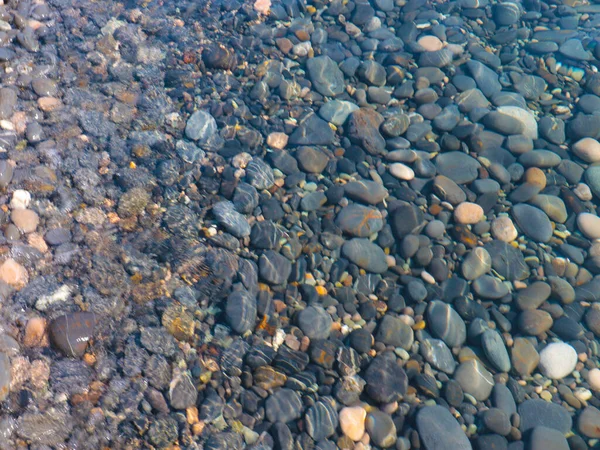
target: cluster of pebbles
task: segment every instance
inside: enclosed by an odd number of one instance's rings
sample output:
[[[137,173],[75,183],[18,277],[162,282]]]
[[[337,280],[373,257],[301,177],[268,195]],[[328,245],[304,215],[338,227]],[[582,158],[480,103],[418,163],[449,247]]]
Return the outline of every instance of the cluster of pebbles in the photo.
[[[584,1],[390,0],[174,1],[4,0],[0,13],[0,449],[268,449],[583,450],[600,446],[600,72],[600,5]]]

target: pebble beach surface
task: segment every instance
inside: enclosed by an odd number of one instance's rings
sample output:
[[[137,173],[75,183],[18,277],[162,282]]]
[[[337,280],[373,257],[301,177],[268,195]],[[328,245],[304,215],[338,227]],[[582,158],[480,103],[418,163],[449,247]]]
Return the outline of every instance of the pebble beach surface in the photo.
[[[582,450],[600,447],[600,2],[581,0],[540,1],[440,0],[213,0],[105,0],[0,0],[0,273],[0,449],[369,450]]]

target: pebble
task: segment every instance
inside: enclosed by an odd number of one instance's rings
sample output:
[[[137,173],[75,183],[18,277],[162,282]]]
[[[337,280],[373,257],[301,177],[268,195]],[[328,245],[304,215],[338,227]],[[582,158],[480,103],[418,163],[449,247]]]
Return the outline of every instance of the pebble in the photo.
[[[484,352],[488,359],[495,368],[501,372],[509,372],[511,368],[510,358],[501,336],[497,331],[490,329],[486,329],[481,336],[481,341]]]
[[[65,355],[71,357],[80,357],[85,353],[89,340],[93,337],[96,323],[96,317],[94,313],[88,312],[75,312],[58,317],[51,322],[49,328],[49,335],[54,345]]]
[[[9,357],[5,352],[0,352],[0,401],[4,401],[8,396],[10,392],[10,385],[12,380],[11,371],[11,365]]]
[[[511,431],[511,424],[508,416],[503,410],[496,408],[491,408],[484,411],[482,415],[482,420],[486,428],[492,432],[503,436],[507,436]]]
[[[377,409],[374,409],[368,413],[365,423],[365,426],[370,438],[376,446],[383,448],[389,448],[395,444],[397,437],[397,431],[396,426],[391,416]]]
[[[577,224],[579,229],[583,235],[590,239],[600,239],[600,217],[590,213],[584,212],[577,215]]]
[[[422,356],[434,367],[450,375],[454,373],[457,365],[450,349],[443,340],[429,338],[422,340],[419,348]]]
[[[372,360],[365,372],[364,380],[366,381],[366,391],[371,398],[380,403],[388,403],[399,400],[405,395],[408,385],[408,378],[402,367],[397,363],[393,354],[386,354],[379,355]]]
[[[389,165],[389,170],[391,175],[401,180],[408,181],[412,180],[415,176],[414,171],[409,167],[404,164],[400,163],[396,163]]]
[[[532,336],[538,336],[547,331],[552,327],[553,321],[552,317],[548,312],[540,310],[527,310],[520,313],[518,320],[518,324],[521,331],[525,334]]]
[[[329,158],[325,152],[316,147],[309,147],[305,146],[298,149],[295,154],[300,169],[308,173],[321,173],[327,165]]]
[[[600,438],[600,410],[599,410],[593,406],[588,406],[580,413],[578,420],[578,429],[580,433],[589,438],[597,439]]]
[[[344,232],[357,237],[368,237],[375,233],[380,232],[384,225],[382,214],[377,209],[355,204],[351,204],[346,207],[341,209],[336,218],[336,225]]]
[[[359,406],[354,406],[352,407],[345,407],[340,410],[339,415],[339,419],[340,427],[345,436],[347,436],[354,441],[360,441],[365,432],[365,420],[367,416],[367,413],[363,407]]]
[[[0,266],[0,280],[16,289],[20,289],[27,285],[29,278],[28,272],[25,268],[12,258],[7,258]]]
[[[27,209],[14,209],[11,213],[11,220],[20,231],[24,233],[29,233],[34,232],[37,228],[39,224],[39,216],[35,211]]]
[[[335,138],[334,132],[328,124],[314,113],[310,113],[302,119],[301,119],[297,127],[291,135],[288,142],[289,144],[301,146],[302,145],[310,146],[315,145],[321,145],[325,146],[331,144]]]
[[[523,127],[523,134],[528,137],[534,140],[538,138],[538,127],[537,122],[533,114],[529,111],[520,107],[516,106],[501,106],[497,108],[498,112],[512,117],[518,120],[522,123]]]
[[[580,140],[574,143],[571,148],[574,154],[585,162],[589,163],[593,163],[600,162],[600,143],[595,139],[587,137]]]
[[[348,135],[351,141],[358,143],[371,155],[383,155],[385,152],[386,142],[379,130],[380,125],[383,123],[384,119],[379,113],[371,109],[361,108],[350,114],[346,126],[348,130]]]
[[[438,405],[432,406],[425,406],[417,413],[416,420],[416,424],[421,442],[426,450],[471,450],[472,447],[467,437],[456,420],[446,408]]]
[[[256,298],[246,291],[242,290],[243,291],[234,291],[228,296],[225,311],[227,321],[233,330],[238,333],[243,334],[253,329],[257,318],[257,305]]]
[[[524,259],[522,252],[504,242],[497,240],[492,240],[484,246],[492,258],[492,268],[501,276],[511,281],[518,280],[522,280],[528,277],[530,272],[528,267]]]
[[[600,369],[596,368],[592,368],[594,369],[589,370],[587,376],[587,380],[592,390],[596,391],[600,391]]]
[[[246,218],[236,210],[234,204],[229,201],[222,201],[213,205],[213,213],[218,223],[224,227],[229,232],[233,235],[239,238],[249,236],[251,232],[250,226]]]
[[[389,315],[385,315],[379,325],[377,333],[375,337],[376,340],[385,344],[394,346],[395,347],[400,347],[406,350],[410,350],[414,340],[414,334],[412,328],[399,318]]]
[[[373,181],[362,180],[360,181],[355,181],[347,183],[344,187],[345,194],[351,199],[357,201],[372,205],[378,204],[388,197],[388,190],[382,185]]]
[[[522,310],[534,310],[538,308],[550,297],[551,291],[551,287],[547,283],[539,281],[533,283],[524,289],[517,292],[516,297],[516,305]]]
[[[525,401],[519,405],[518,412],[521,420],[519,429],[523,433],[536,427],[541,426],[557,430],[566,435],[571,430],[572,424],[572,419],[570,414],[558,404],[539,399],[530,399]]]
[[[265,413],[268,420],[273,423],[280,422],[285,423],[300,418],[302,413],[302,403],[300,397],[296,391],[285,388],[274,390],[273,394],[268,397],[265,403]]]
[[[310,79],[317,91],[323,95],[333,97],[339,95],[344,92],[345,86],[344,75],[335,62],[328,56],[318,56],[307,60],[306,65]]]
[[[385,254],[382,248],[367,239],[359,238],[353,238],[345,243],[342,248],[342,255],[358,266],[370,272],[377,273],[383,273],[387,271],[388,267]]]
[[[201,146],[208,144],[213,136],[218,132],[217,124],[213,116],[209,112],[202,110],[198,110],[193,113],[188,120],[186,125],[185,132],[186,137],[197,142]]]
[[[329,397],[321,397],[321,399],[308,409],[305,416],[305,420],[308,434],[311,438],[318,442],[327,438],[334,434],[339,422],[334,400]]]
[[[260,158],[253,158],[247,166],[246,169],[246,178],[249,184],[258,190],[264,190],[269,189],[275,184],[275,180],[272,168]]]
[[[484,401],[488,399],[494,386],[493,378],[490,372],[476,359],[472,359],[461,363],[456,370],[454,374],[454,378],[461,386],[464,392],[471,395],[479,401]]]
[[[489,272],[492,266],[492,261],[488,252],[482,247],[477,247],[468,254],[463,260],[461,268],[463,276],[466,280],[472,281]]]
[[[480,163],[475,159],[465,153],[457,152],[440,153],[435,159],[435,164],[439,173],[449,178],[457,184],[466,184],[472,182],[478,178],[478,171],[480,167]]]
[[[349,101],[337,100],[332,100],[325,103],[318,111],[319,116],[325,120],[332,123],[337,126],[342,126],[346,121],[350,114],[359,109],[359,106]]]
[[[563,342],[554,342],[545,347],[540,353],[540,358],[539,367],[541,372],[547,377],[553,379],[561,379],[571,374],[575,369],[578,359],[576,350],[570,345]]]
[[[491,226],[491,233],[494,238],[504,242],[509,243],[515,240],[518,236],[518,232],[511,219],[507,216],[500,216],[492,221]]]
[[[534,241],[544,243],[549,241],[552,236],[552,226],[548,217],[543,211],[530,205],[521,203],[514,206],[512,212],[517,225],[524,233]]]
[[[536,426],[531,432],[529,439],[529,445],[528,449],[533,450],[568,450],[571,448],[564,435],[564,434],[557,430],[543,426]]]
[[[427,310],[427,320],[429,328],[434,335],[444,341],[450,348],[459,347],[466,341],[466,327],[464,322],[457,312],[449,305],[440,301],[431,301]]]
[[[259,259],[259,273],[262,279],[273,285],[281,285],[287,281],[292,271],[292,263],[284,256],[271,250],[268,250],[262,254]]]
[[[479,205],[475,203],[463,202],[456,207],[454,211],[454,217],[457,222],[463,224],[474,224],[478,223],[483,219],[484,213],[483,208]]]
[[[304,334],[306,336],[311,339],[327,339],[330,335],[332,324],[333,323],[330,315],[320,306],[309,306],[298,314],[298,325]]]

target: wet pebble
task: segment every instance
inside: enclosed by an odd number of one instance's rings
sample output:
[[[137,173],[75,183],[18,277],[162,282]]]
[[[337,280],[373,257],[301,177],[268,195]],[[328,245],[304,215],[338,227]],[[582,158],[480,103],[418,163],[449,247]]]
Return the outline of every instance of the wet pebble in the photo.
[[[304,334],[311,339],[327,339],[329,336],[331,331],[332,321],[331,317],[321,306],[309,306],[301,311],[298,316],[298,325]]]
[[[578,360],[577,353],[572,346],[563,342],[554,342],[545,347],[540,353],[539,367],[542,373],[547,377],[553,379],[561,379],[571,374],[575,368]]]
[[[342,248],[342,254],[352,262],[358,266],[370,272],[377,273],[384,273],[388,268],[386,256],[382,248],[373,243],[367,239],[355,238],[346,242]]]
[[[416,424],[420,439],[426,450],[471,450],[472,447],[468,439],[457,421],[447,409],[438,405],[433,406],[426,406],[419,411],[416,418]]]

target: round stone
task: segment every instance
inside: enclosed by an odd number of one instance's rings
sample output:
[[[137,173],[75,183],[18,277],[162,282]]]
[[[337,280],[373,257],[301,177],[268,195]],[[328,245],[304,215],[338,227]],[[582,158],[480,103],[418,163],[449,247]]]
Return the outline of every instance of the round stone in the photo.
[[[264,252],[259,259],[259,272],[261,277],[269,283],[275,285],[279,285],[285,283],[289,277],[292,271],[292,263],[284,256],[269,249],[268,251]]]
[[[411,327],[399,318],[389,315],[384,316],[379,325],[377,333],[375,337],[376,340],[385,344],[394,346],[395,347],[400,347],[409,351],[414,341],[414,333]]]
[[[400,163],[395,163],[389,165],[388,169],[391,175],[398,179],[406,181],[412,180],[415,176],[414,171],[409,167],[404,164]]]
[[[453,374],[456,368],[456,361],[455,361],[451,351],[444,341],[440,339],[436,339],[428,338],[421,341],[419,349],[421,354],[425,359],[428,362],[437,369],[449,374]]]
[[[454,217],[457,222],[463,224],[475,224],[479,222],[483,219],[484,213],[483,208],[479,205],[475,203],[463,202],[456,207],[454,211]]]
[[[323,171],[329,162],[329,158],[327,154],[319,148],[315,147],[303,146],[298,149],[295,154],[300,169],[308,173],[314,173],[318,174]]]
[[[492,262],[490,255],[483,247],[477,247],[471,251],[463,261],[461,267],[463,277],[467,280],[474,280],[487,273],[491,270]]]
[[[487,429],[493,432],[503,436],[507,436],[511,430],[511,424],[508,415],[502,410],[498,408],[491,408],[482,412],[482,419],[483,423]]]
[[[585,172],[585,179],[590,188],[596,197],[600,197],[600,163],[598,163],[589,166]]]
[[[466,193],[459,185],[449,178],[443,175],[439,175],[434,178],[433,185],[433,189],[437,196],[453,205],[458,205],[466,201]]]
[[[581,232],[585,236],[590,239],[600,239],[600,218],[596,215],[589,213],[585,212],[579,214],[577,218],[577,223],[578,227]]]
[[[471,450],[472,447],[466,435],[455,418],[452,415],[448,409],[438,405],[426,406],[417,413],[416,422],[417,429],[422,444],[426,450]]]
[[[321,306],[309,306],[298,314],[298,325],[304,334],[311,339],[327,339],[330,335],[332,323],[333,323],[331,316]]]
[[[367,414],[366,410],[360,406],[354,406],[352,407],[345,407],[340,410],[339,415],[339,421],[342,432],[353,441],[360,441],[365,432],[365,421]]]
[[[551,295],[551,287],[546,282],[533,282],[531,285],[519,291],[516,296],[516,305],[522,310],[534,310],[540,307]]]
[[[508,244],[499,240],[492,240],[484,246],[492,258],[492,267],[501,276],[511,281],[518,280],[522,280],[528,277],[530,272],[529,268],[524,259],[522,252]]]
[[[356,204],[352,204],[341,209],[336,218],[336,225],[344,232],[357,237],[367,237],[380,231],[383,227],[383,218],[379,210]]]
[[[571,374],[575,369],[578,359],[576,350],[570,345],[563,342],[556,342],[548,345],[540,352],[540,358],[539,367],[543,375],[552,379],[561,379]]]
[[[572,145],[572,149],[573,153],[584,161],[588,163],[593,163],[600,162],[600,143],[595,139],[587,137],[582,139],[578,141]]]
[[[505,242],[509,243],[515,240],[518,236],[518,232],[511,219],[507,216],[500,216],[492,221],[491,226],[491,233],[494,238],[499,240]]]
[[[367,180],[348,182],[344,187],[344,190],[346,194],[350,199],[364,203],[374,205],[379,203],[388,197],[388,191],[382,184]]]
[[[528,110],[526,110],[517,106],[501,106],[497,108],[498,112],[503,114],[508,115],[522,122],[524,131],[523,132],[524,135],[533,139],[538,139],[538,127],[537,122],[534,115]]]

